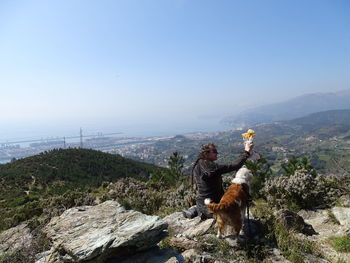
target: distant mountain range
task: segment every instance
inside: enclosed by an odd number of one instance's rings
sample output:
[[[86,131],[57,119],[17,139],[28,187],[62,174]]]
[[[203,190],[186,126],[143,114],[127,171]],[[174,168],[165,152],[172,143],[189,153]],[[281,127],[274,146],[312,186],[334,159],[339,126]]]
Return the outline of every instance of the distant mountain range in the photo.
[[[246,110],[238,114],[227,117],[222,120],[222,123],[228,124],[230,126],[235,128],[240,127],[251,126],[256,124],[290,120],[302,117],[313,113],[331,110],[350,109],[350,89],[332,93],[316,93],[303,95],[284,102],[273,104],[264,105]]]
[[[290,125],[297,125],[302,127],[304,131],[312,132],[317,130],[323,127],[331,126],[336,127],[342,126],[350,128],[350,109],[343,110],[332,110],[323,112],[319,112],[307,115],[307,116],[283,122]]]

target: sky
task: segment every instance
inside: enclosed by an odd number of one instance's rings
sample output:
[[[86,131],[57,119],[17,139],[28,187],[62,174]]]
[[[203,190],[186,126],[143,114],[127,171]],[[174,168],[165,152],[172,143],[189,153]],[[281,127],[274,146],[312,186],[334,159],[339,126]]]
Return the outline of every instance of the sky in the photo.
[[[125,135],[158,135],[175,134],[196,131],[210,131],[224,129],[219,122],[222,118],[252,107],[282,101],[308,93],[337,91],[350,88],[350,0],[220,0],[216,1],[200,0],[45,0],[0,0],[0,141],[29,137],[78,135],[81,127],[85,133],[104,132],[121,132]]]

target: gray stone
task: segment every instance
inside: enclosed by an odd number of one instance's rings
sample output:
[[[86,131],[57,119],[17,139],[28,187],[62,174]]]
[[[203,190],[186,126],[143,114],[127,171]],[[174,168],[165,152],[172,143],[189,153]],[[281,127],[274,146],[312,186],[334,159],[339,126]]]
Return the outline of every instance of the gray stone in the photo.
[[[305,253],[300,253],[302,254],[304,258],[304,262],[307,263],[329,263],[331,262],[325,259],[320,258],[314,255]]]
[[[0,256],[5,253],[7,253],[17,249],[21,249],[25,247],[29,247],[31,245],[33,238],[31,234],[29,229],[26,224],[22,224],[4,231],[0,234]]]
[[[239,248],[240,238],[225,237],[225,240],[227,243],[231,248],[235,248],[235,249]]]
[[[202,235],[208,232],[208,230],[212,227],[214,223],[214,219],[209,219],[202,221],[200,217],[196,217],[192,219],[188,219],[184,217],[183,216],[181,212],[176,212],[164,218],[164,219],[167,223],[170,231],[179,237],[179,236],[183,236],[189,238],[194,238],[195,236]]]
[[[121,205],[114,201],[108,201],[96,206],[85,206],[73,208],[65,211],[61,216],[53,218],[44,229],[44,232],[53,243],[54,251],[55,256],[50,255],[46,261],[51,262],[58,260],[66,262],[103,262],[112,256],[128,254],[148,249],[156,245],[166,234],[167,224],[160,218],[156,216],[150,216],[131,210],[125,210]]]
[[[317,234],[317,233],[311,225],[305,222],[303,218],[299,215],[291,211],[287,210],[283,209],[285,210],[280,210],[276,212],[276,216],[285,227],[289,229],[292,229],[298,232],[302,233],[306,235],[313,235]]]
[[[341,225],[346,226],[350,226],[350,208],[346,207],[333,207],[332,210],[332,212]]]
[[[186,250],[195,248],[199,248],[200,246],[201,245],[197,242],[193,240],[191,240],[185,237],[173,237],[169,239],[169,243],[171,246],[172,247],[183,250]]]
[[[51,255],[54,253],[54,249],[52,248],[51,250],[45,251],[40,253],[36,255],[36,259],[35,263],[45,263],[50,256]]]
[[[158,247],[154,247],[154,248],[131,255],[117,257],[109,259],[106,263],[185,263],[185,261],[182,255],[170,249],[164,248],[165,249],[161,249]]]
[[[340,205],[341,206],[346,207],[350,207],[350,196],[348,195],[344,195],[340,197],[338,201]]]
[[[209,253],[203,252],[199,252],[198,250],[194,249],[190,249],[183,252],[182,255],[185,260],[186,263],[207,263],[212,262],[215,260],[213,256],[212,257]]]
[[[346,235],[349,226],[347,226],[336,224],[329,218],[329,210],[323,210],[319,209],[313,211],[303,210],[298,213],[304,217],[306,222],[312,225],[315,230],[317,231],[318,235],[307,236],[299,234],[299,238],[302,240],[306,239],[313,242],[314,246],[314,249],[320,253],[324,259],[330,262],[350,262],[350,253],[341,253],[335,250],[331,245],[328,239],[331,237],[340,237]],[[317,262],[325,262],[320,259],[319,258]]]
[[[266,259],[266,262],[277,263],[291,263],[290,261],[285,258],[284,257],[281,253],[277,248],[273,248],[273,249],[268,252],[270,252]]]

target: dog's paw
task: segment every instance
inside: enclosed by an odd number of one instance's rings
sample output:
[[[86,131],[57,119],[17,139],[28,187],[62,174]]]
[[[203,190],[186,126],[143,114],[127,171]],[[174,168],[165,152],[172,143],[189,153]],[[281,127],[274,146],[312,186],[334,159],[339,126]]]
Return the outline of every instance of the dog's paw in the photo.
[[[210,198],[206,198],[204,201],[205,205],[206,205],[210,204],[212,200]]]

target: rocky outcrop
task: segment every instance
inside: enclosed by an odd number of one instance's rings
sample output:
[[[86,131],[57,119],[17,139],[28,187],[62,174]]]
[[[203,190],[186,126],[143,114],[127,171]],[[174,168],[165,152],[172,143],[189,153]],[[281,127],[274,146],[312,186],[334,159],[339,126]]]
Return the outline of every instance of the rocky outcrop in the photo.
[[[317,234],[311,224],[305,223],[304,218],[299,215],[291,211],[287,210],[283,209],[285,210],[280,210],[276,212],[276,216],[283,225],[288,229],[292,229],[298,232],[302,233],[306,235],[313,235]]]
[[[215,234],[215,223],[214,219],[202,220],[198,217],[191,219],[184,218],[181,212],[176,212],[162,219],[156,216],[150,216],[131,210],[125,210],[121,205],[114,201],[108,201],[95,206],[85,206],[73,208],[66,211],[60,216],[52,219],[43,230],[53,244],[51,250],[40,254],[37,263],[82,262],[89,263],[139,263],[143,262],[149,263],[220,262],[230,258],[234,259],[238,262],[244,262],[246,253],[247,243],[252,242],[258,244],[264,241],[261,222],[250,213],[250,221],[246,219],[240,236],[236,240],[229,237],[218,239]],[[292,229],[305,234],[295,234],[308,239],[319,242],[320,248],[329,255],[333,253],[326,244],[328,235],[323,236],[322,228],[331,229],[336,229],[336,227],[325,226],[321,224],[330,224],[327,214],[313,211],[303,211],[299,215],[285,210],[280,210],[277,215],[281,222]],[[266,246],[266,260],[273,262],[288,262],[277,248]],[[313,259],[311,255],[304,255],[311,262],[328,262],[317,258]],[[333,254],[334,258],[347,260],[347,257]],[[340,235],[347,226],[338,225]],[[320,231],[320,235],[305,236],[313,233]],[[167,230],[171,235],[165,239]],[[179,251],[183,251],[181,255],[170,247]],[[322,241],[319,237],[323,237]]]
[[[17,249],[21,249],[25,247],[29,247],[31,245],[33,237],[32,236],[29,229],[26,224],[22,224],[5,231],[0,234],[0,256],[6,253],[9,253]]]
[[[301,210],[298,214],[304,218],[305,222],[313,226],[313,227],[318,234],[306,237],[304,236],[301,238],[306,238],[307,240],[312,241],[316,249],[323,257],[331,262],[350,262],[350,253],[342,253],[337,251],[330,245],[329,238],[332,237],[339,237],[347,235],[349,229],[349,225],[342,225],[335,222],[331,217],[333,209],[329,210],[324,209],[316,210]],[[336,208],[335,211],[339,211]],[[341,218],[337,218],[338,220]]]
[[[49,255],[47,255],[38,262],[105,262],[108,258],[130,254],[134,254],[140,251],[144,251],[153,247],[166,236],[167,223],[157,216],[150,216],[131,210],[125,210],[121,205],[114,201],[107,201],[97,206],[85,206],[73,208],[65,211],[61,216],[53,218],[43,230],[47,236],[53,243],[53,247]]]

